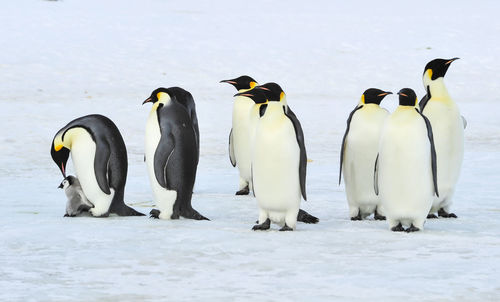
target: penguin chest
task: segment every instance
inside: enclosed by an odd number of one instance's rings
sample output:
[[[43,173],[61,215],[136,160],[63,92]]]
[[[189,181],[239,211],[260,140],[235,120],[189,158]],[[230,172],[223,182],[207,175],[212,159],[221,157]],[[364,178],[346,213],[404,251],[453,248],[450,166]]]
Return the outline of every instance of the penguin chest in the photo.
[[[406,109],[410,111],[399,113],[397,112],[390,117],[384,129],[380,143],[378,169],[378,175],[380,195],[386,214],[390,217],[422,219],[426,216],[432,203],[433,191],[430,145],[424,120],[414,109]]]
[[[379,201],[373,189],[373,173],[374,165],[378,151],[378,146],[383,125],[388,115],[386,111],[380,108],[368,111],[363,108],[352,117],[349,133],[346,138],[344,158],[344,178],[347,194],[350,202],[375,204]]]
[[[251,142],[251,131],[253,131],[251,124],[251,115],[250,115],[254,102],[246,97],[237,97],[234,103],[232,119],[233,142],[233,146],[237,165],[241,173],[249,179],[250,177],[252,143]]]
[[[74,168],[81,185],[83,192],[89,201],[94,204],[94,208],[90,210],[94,216],[99,216],[104,214],[109,210],[114,194],[114,189],[110,187],[111,194],[104,193],[100,188],[97,181],[94,168],[94,164],[96,148],[96,144],[88,132],[80,128],[74,130],[71,151],[71,155]]]
[[[254,154],[252,163],[253,173],[254,190],[260,207],[270,211],[285,211],[291,208],[300,206],[300,197],[299,166],[300,150],[296,138],[294,127],[286,117],[277,121],[270,121],[262,120],[256,132]]]
[[[155,175],[154,156],[160,140],[161,134],[157,115],[155,110],[152,110],[149,116],[146,124],[145,139],[145,156],[148,173],[153,193],[153,197],[155,204],[160,210],[160,214],[159,218],[164,219],[170,219],[173,212],[173,206],[177,197],[176,191],[168,190],[160,185],[157,180]]]

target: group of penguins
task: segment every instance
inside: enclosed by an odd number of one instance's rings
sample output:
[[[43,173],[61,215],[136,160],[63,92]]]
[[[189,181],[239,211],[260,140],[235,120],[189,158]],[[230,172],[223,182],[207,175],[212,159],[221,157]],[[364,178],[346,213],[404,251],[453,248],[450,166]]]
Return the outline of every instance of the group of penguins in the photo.
[[[391,114],[379,104],[391,92],[373,88],[367,89],[363,94],[359,103],[349,115],[340,153],[339,185],[343,169],[347,199],[351,220],[361,220],[373,214],[376,220],[387,220],[391,231],[422,231],[426,218],[457,217],[449,211],[463,158],[465,121],[446,89],[443,79],[451,63],[459,58],[431,60],[425,67],[423,77],[426,94],[419,103],[414,91],[408,87],[399,91],[399,107]],[[252,230],[268,230],[272,222],[280,226],[280,231],[294,231],[297,222],[316,223],[320,220],[300,208],[301,199],[306,200],[306,170],[308,162],[301,123],[286,101],[286,95],[281,87],[273,82],[260,85],[251,77],[245,75],[234,79],[220,81],[232,85],[239,92],[234,95],[231,131],[229,135],[229,155],[231,164],[239,169],[239,188],[235,195],[247,195],[252,191],[257,200],[259,211],[258,221]],[[112,214],[123,216],[144,216],[124,203],[124,191],[128,167],[126,146],[118,129],[110,119],[102,115],[94,114],[75,119],[59,130],[52,141],[51,156],[65,178],[60,186],[67,195],[66,216],[76,216],[86,213],[96,217],[106,217]],[[156,208],[150,211],[150,217],[162,219],[177,219],[181,217],[199,220],[209,220],[191,207],[191,201],[199,157],[199,130],[194,99],[188,91],[178,87],[157,88],[142,104],[153,103],[146,123],[145,140],[145,158]],[[77,177],[66,174],[66,165],[70,154]]]

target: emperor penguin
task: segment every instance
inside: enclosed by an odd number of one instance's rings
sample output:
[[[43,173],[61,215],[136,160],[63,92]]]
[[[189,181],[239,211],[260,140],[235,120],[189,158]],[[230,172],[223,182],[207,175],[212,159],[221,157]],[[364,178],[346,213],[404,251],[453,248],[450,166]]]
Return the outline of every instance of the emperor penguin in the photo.
[[[290,118],[294,120],[294,123],[297,127],[301,137],[303,137],[303,133],[301,125],[295,114],[288,104],[287,102],[286,95],[280,85],[274,82],[270,82],[265,84],[257,86],[253,89],[264,92],[266,99],[272,102],[278,102],[282,103],[285,107],[286,113]],[[300,208],[297,217],[297,221],[309,224],[315,224],[319,222],[319,218],[316,217],[310,214],[306,211]],[[252,111],[252,115],[257,117],[253,119],[255,129],[260,117],[260,113],[259,115],[260,107],[258,103]]]
[[[384,220],[383,211],[380,206],[380,201],[373,189],[373,164],[377,156],[379,141],[383,125],[390,112],[379,106],[384,97],[393,93],[374,88],[370,88],[364,92],[359,103],[356,107],[350,114],[347,120],[347,127],[342,141],[340,157],[339,185],[340,185],[342,173],[342,168],[344,168],[344,179],[347,198],[349,209],[349,213],[351,220],[362,220],[373,213],[376,220]]]
[[[270,228],[270,223],[274,222],[282,227],[279,231],[291,231],[295,229],[298,214],[302,195],[306,201],[306,188],[305,184],[307,159],[302,129],[296,117],[288,114],[286,104],[278,101],[269,101],[261,89],[251,93],[252,99],[261,104],[259,108],[260,121],[257,126],[255,137],[255,142],[252,160],[252,172],[253,192],[257,199],[259,207],[259,215],[258,224],[254,226],[252,230],[266,230]],[[284,93],[280,96],[284,98]]]
[[[152,92],[150,96],[142,104],[153,103],[146,125],[145,158],[153,193],[154,200],[158,208],[151,211],[151,217],[163,219],[177,219],[181,216],[187,218],[199,220],[209,220],[192,208],[191,201],[199,157],[197,137],[191,116],[186,109],[177,99],[174,88],[158,88]]]
[[[229,136],[229,149],[230,161],[233,167],[237,166],[239,173],[239,189],[235,195],[248,195],[251,188],[251,156],[252,144],[251,137],[254,131],[251,119],[251,111],[254,105],[254,101],[244,96],[238,95],[234,97],[232,117],[232,127]],[[221,81],[221,83],[227,83],[232,85],[241,93],[249,90],[255,87],[257,83],[254,79],[247,75],[243,75],[234,79]]]
[[[455,187],[459,177],[464,154],[464,129],[466,125],[466,121],[460,114],[459,108],[450,96],[444,83],[444,77],[451,63],[459,58],[453,58],[451,59],[436,59],[429,62],[424,69],[423,78],[423,83],[427,93],[420,103],[421,112],[428,118],[432,125],[436,147],[437,159],[438,183],[440,191],[440,197],[435,199],[429,214],[429,218],[437,218],[436,213],[441,217],[450,218],[454,218],[458,217],[454,213],[450,213],[450,208],[452,204]]]
[[[111,212],[120,216],[141,216],[145,215],[125,205],[124,200],[124,191],[128,167],[126,146],[117,127],[109,118],[96,114],[92,114],[75,119],[59,130],[54,137],[51,147],[51,157],[66,178],[66,166],[70,153],[76,174],[81,184],[82,189],[85,195],[94,206],[88,211],[95,217],[107,217]]]
[[[59,188],[64,190],[68,200],[66,206],[66,212],[64,217],[74,217],[84,212],[88,212],[94,206],[87,198],[83,192],[81,185],[78,179],[75,176],[69,175],[61,182]]]
[[[416,94],[412,89],[404,88],[398,92],[399,98],[399,107],[388,117],[381,134],[379,149],[379,153],[375,162],[375,172],[374,176],[375,192],[379,196],[391,230],[411,232],[422,230],[428,213],[431,207],[434,195],[439,196],[436,171],[436,155],[431,124],[426,117],[419,112]],[[407,226],[406,231],[403,226]]]

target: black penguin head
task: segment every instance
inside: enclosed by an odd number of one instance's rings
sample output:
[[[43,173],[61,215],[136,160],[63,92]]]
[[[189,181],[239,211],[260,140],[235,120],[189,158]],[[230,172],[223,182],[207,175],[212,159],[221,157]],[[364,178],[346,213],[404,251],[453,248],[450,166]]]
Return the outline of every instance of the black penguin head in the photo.
[[[63,188],[65,189],[74,184],[74,182],[76,178],[73,176],[70,175],[65,178],[64,179],[61,183],[58,188],[63,189]]]
[[[403,88],[398,92],[399,98],[399,105],[402,106],[410,106],[414,107],[416,106],[418,101],[415,93],[412,89],[408,88]]]
[[[148,98],[142,103],[143,105],[146,103],[150,102],[154,104],[155,103],[159,100],[159,94],[162,93],[166,93],[170,95],[169,92],[170,91],[166,88],[161,87],[156,89],[151,93],[151,94],[149,98]]]
[[[70,150],[62,145],[59,145],[55,146],[53,140],[51,147],[51,154],[52,158],[61,171],[64,177],[66,178],[66,165],[70,154]]]
[[[444,77],[451,63],[460,58],[444,59],[438,59],[440,58],[431,61],[425,66],[424,73],[423,72],[424,78],[427,72],[429,77],[432,81],[433,81],[441,77]]]
[[[262,90],[252,89],[252,90],[235,94],[234,96],[243,96],[248,97],[253,100],[256,104],[264,104],[268,102],[268,99],[266,95]]]
[[[241,76],[234,79],[220,81],[220,83],[228,83],[234,86],[238,91],[244,89],[248,90],[253,88],[257,86],[257,82],[252,78],[251,77],[246,75]]]
[[[255,87],[255,90],[260,90],[264,92],[269,101],[274,101],[278,102],[282,101],[285,97],[285,94],[283,90],[277,83],[271,82],[270,83],[266,83],[266,84]]]
[[[362,98],[363,98],[362,102],[365,104],[375,104],[380,105],[381,101],[383,100],[385,96],[386,96],[393,93],[392,92],[380,90],[381,89],[372,88],[368,88],[363,94]]]

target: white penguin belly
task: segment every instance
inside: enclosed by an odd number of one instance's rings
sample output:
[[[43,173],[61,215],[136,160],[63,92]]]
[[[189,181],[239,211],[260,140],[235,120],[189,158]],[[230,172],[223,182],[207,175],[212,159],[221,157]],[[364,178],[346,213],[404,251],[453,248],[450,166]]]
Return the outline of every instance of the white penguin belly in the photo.
[[[147,121],[145,135],[145,151],[146,163],[153,193],[153,198],[156,206],[160,211],[159,219],[170,219],[173,212],[173,206],[177,197],[177,192],[173,190],[168,190],[160,185],[156,179],[154,168],[154,156],[157,147],[160,140],[161,134],[156,113],[157,112],[153,109],[150,114]]]
[[[253,160],[253,172],[254,190],[260,210],[268,213],[268,217],[274,222],[282,225],[288,212],[295,212],[295,219],[300,206],[301,196],[299,177],[299,158],[300,152],[293,126],[290,121],[284,119],[279,123],[271,123],[263,119],[260,123],[256,132],[254,153]],[[294,225],[289,225],[289,227],[294,227]]]
[[[95,206],[89,210],[93,216],[100,216],[106,214],[109,210],[112,201],[114,196],[114,189],[110,188],[111,194],[107,194],[102,191],[99,186],[95,175],[94,166],[94,162],[96,149],[96,145],[89,133],[85,130],[81,128],[76,128],[72,130],[73,140],[71,148],[71,155],[74,168],[86,198]]]
[[[233,107],[232,123],[233,145],[236,162],[241,178],[247,182],[251,182],[251,163],[252,149],[251,124],[251,119],[250,112],[255,103],[249,98],[240,96],[235,99]]]
[[[435,212],[443,207],[447,207],[451,204],[453,195],[460,173],[464,152],[464,132],[462,119],[457,106],[453,103],[447,103],[436,101],[427,103],[424,113],[430,121],[432,126],[437,157],[437,177],[440,196],[435,198],[432,207],[431,212]]]
[[[351,217],[356,216],[359,208],[364,216],[372,213],[379,204],[380,199],[375,193],[374,189],[373,174],[375,161],[377,156],[380,137],[383,125],[388,115],[388,112],[376,105],[368,104],[354,114],[346,141],[344,156],[344,180],[346,189],[346,193],[349,205],[352,210]]]
[[[388,221],[398,221],[404,224],[414,223],[416,227],[422,228],[424,222],[432,204],[433,190],[430,145],[427,135],[427,130],[423,119],[412,109],[405,109],[409,112],[401,112],[397,117],[393,115],[389,119],[383,132],[380,143],[378,169],[378,179],[379,193]]]

